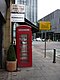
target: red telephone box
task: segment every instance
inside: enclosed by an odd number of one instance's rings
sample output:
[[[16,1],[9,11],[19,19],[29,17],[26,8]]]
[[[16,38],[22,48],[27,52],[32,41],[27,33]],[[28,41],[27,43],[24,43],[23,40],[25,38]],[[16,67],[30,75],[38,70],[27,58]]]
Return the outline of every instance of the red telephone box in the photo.
[[[32,34],[31,27],[27,25],[21,25],[23,26],[18,26],[16,29],[16,43],[17,55],[18,67],[31,67],[32,65]]]

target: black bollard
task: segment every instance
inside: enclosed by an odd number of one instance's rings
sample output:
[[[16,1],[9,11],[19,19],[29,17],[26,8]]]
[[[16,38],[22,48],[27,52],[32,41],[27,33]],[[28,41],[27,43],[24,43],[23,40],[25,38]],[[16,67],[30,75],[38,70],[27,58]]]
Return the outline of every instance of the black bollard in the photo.
[[[54,49],[53,61],[53,63],[56,63],[56,49]]]

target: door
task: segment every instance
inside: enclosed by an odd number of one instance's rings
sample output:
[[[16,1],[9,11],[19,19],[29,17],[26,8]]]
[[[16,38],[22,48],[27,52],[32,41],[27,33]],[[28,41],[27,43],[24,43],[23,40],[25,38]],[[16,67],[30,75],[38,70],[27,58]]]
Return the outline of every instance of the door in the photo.
[[[31,38],[30,35],[31,34],[26,33],[28,34],[19,34],[18,37],[18,44],[19,42],[18,47],[19,45],[18,50],[18,55],[17,53],[18,59],[18,64],[23,67],[31,65],[31,61],[32,57],[31,52],[31,44],[29,39]]]

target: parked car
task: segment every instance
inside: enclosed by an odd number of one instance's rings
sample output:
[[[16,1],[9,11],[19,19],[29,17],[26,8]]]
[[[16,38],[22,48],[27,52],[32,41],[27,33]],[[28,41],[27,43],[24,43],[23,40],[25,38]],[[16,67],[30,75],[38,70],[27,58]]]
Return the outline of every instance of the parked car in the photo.
[[[45,40],[46,39],[42,39],[43,43]]]
[[[36,41],[36,37],[35,39],[32,40],[35,41]]]
[[[40,38],[36,38],[36,41],[42,41],[42,39]]]

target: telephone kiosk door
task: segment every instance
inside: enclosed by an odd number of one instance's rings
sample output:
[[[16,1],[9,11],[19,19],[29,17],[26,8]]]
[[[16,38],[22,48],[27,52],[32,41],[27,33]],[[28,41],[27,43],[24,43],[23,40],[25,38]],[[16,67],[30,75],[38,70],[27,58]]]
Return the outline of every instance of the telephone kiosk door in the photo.
[[[17,48],[16,46],[17,51],[17,55],[18,67],[31,67],[32,65],[32,34],[31,27],[24,25],[26,26],[20,26],[16,28],[16,44]]]

